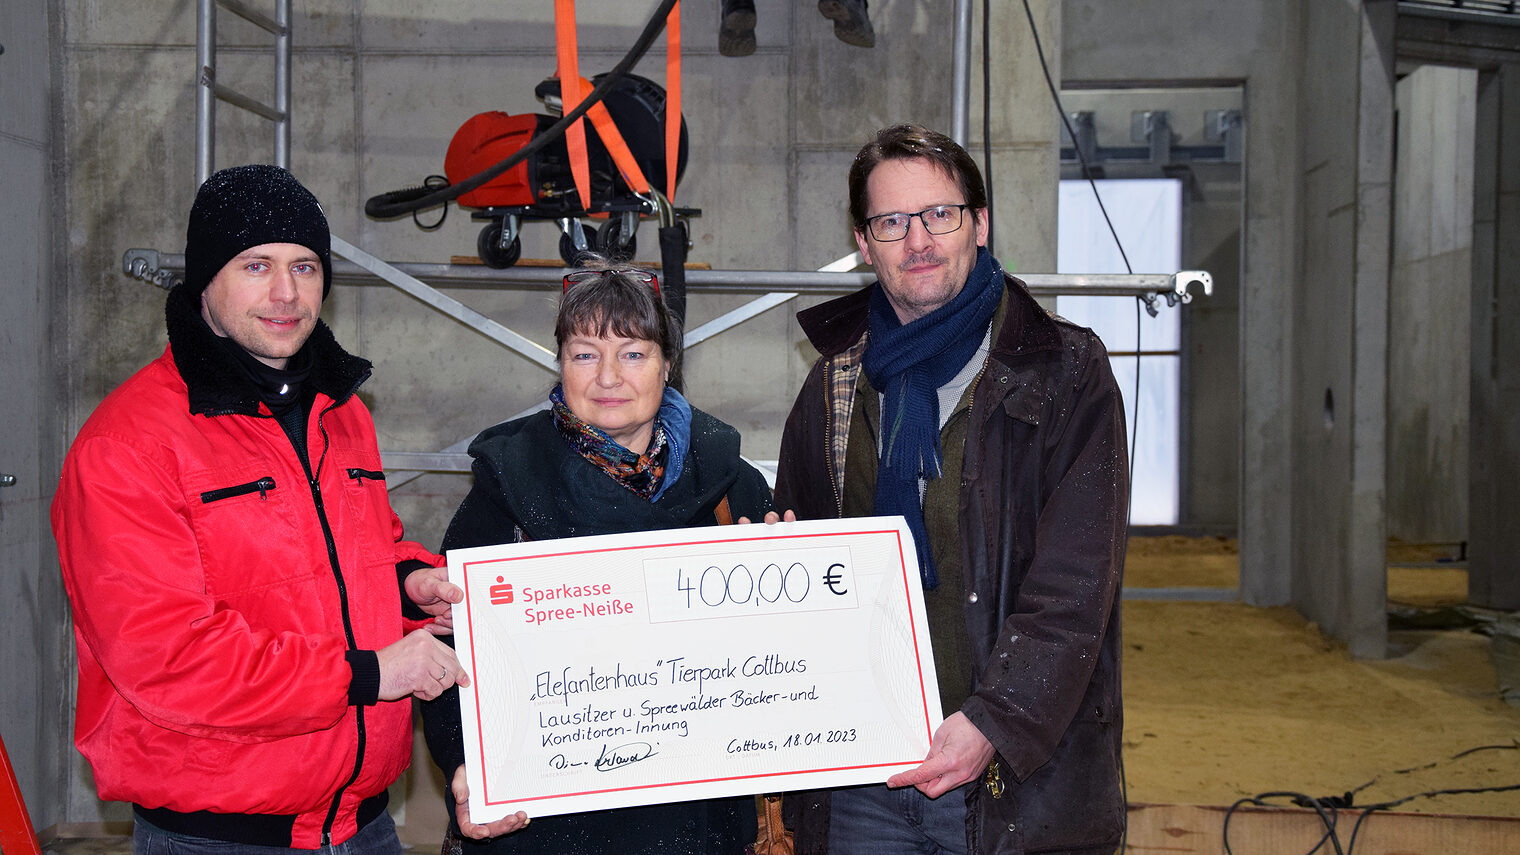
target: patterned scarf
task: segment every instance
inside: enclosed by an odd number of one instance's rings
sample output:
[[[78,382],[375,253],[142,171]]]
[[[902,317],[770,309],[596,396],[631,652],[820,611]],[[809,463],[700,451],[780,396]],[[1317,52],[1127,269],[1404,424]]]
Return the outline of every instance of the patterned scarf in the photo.
[[[627,489],[646,499],[655,500],[678,478],[683,468],[690,429],[691,407],[678,392],[667,387],[656,419],[649,449],[640,456],[618,443],[603,431],[574,415],[565,402],[562,386],[557,385],[549,397],[555,425],[572,449]]]
[[[977,351],[1002,297],[1002,269],[985,248],[979,248],[975,265],[960,293],[944,306],[905,325],[901,323],[879,286],[872,291],[869,313],[869,342],[862,366],[873,388],[882,392],[882,441],[875,495],[875,514],[904,516],[915,539],[924,588],[931,590],[939,586],[924,521],[919,481],[940,478],[939,411],[937,389],[955,377]]]

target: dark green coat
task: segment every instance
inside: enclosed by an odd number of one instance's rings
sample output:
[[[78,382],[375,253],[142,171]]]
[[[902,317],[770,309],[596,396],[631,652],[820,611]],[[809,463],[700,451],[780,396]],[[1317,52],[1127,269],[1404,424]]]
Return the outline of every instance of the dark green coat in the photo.
[[[1126,543],[1129,482],[1123,405],[1103,345],[1094,333],[1047,314],[1018,279],[1008,276],[1001,325],[971,396],[956,501],[965,598],[963,611],[975,691],[960,709],[994,746],[1005,793],[995,798],[985,781],[968,789],[968,850],[972,855],[1112,851],[1120,841],[1126,816],[1120,774],[1122,724],[1119,596]],[[798,313],[798,323],[821,355],[805,380],[782,435],[776,501],[802,519],[840,518],[848,432],[866,340],[868,303],[872,286]],[[798,855],[826,855],[830,805],[825,790],[787,796],[788,824],[796,830]]]

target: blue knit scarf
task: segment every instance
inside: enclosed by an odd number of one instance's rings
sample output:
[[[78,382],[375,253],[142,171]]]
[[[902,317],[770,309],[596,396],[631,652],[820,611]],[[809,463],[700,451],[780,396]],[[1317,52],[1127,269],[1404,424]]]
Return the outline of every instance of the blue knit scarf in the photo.
[[[962,291],[946,305],[903,326],[879,285],[871,293],[869,315],[869,345],[862,363],[870,384],[882,394],[881,454],[876,481],[874,513],[904,516],[915,540],[924,588],[934,590],[939,582],[930,550],[918,482],[941,477],[938,388],[954,378],[977,351],[1003,294],[1001,268],[985,248],[979,248],[975,265]]]
[[[691,444],[692,408],[679,391],[667,386],[663,391],[661,404],[655,418],[649,447],[644,454],[638,454],[620,444],[604,431],[575,415],[566,402],[562,384],[557,384],[550,394],[550,409],[555,426],[574,450],[629,490],[651,501],[657,501],[681,476]]]

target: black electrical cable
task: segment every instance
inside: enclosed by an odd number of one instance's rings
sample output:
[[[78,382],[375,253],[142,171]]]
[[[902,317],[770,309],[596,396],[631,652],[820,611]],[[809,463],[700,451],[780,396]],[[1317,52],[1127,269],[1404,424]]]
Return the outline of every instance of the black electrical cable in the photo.
[[[1347,855],[1351,855],[1355,845],[1357,837],[1364,821],[1376,811],[1370,809],[1364,809],[1353,826],[1352,832],[1348,841],[1346,848]]]
[[[987,247],[989,254],[994,254],[994,202],[991,136],[991,90],[990,22],[991,0],[984,0],[983,5],[982,40],[983,62],[982,76],[983,84],[983,131],[985,176],[984,180],[987,200],[988,222]]]
[[[1330,800],[1315,799],[1303,794],[1283,791],[1265,793],[1237,800],[1226,812],[1223,825],[1223,844],[1226,855],[1234,855],[1229,842],[1229,827],[1232,816],[1241,806],[1249,804],[1257,806],[1271,807],[1267,799],[1289,799],[1295,806],[1313,808],[1327,831],[1306,855],[1314,855],[1322,849],[1328,841],[1338,855],[1347,855],[1348,850],[1342,847],[1336,829],[1338,821],[1338,809]]]
[[[1094,195],[1126,268],[1130,275],[1134,272],[1117,233],[1102,201],[1084,154],[1077,142],[1078,138],[1060,99],[1058,91],[1051,76],[1028,0],[1023,0],[1023,5],[1029,24],[1040,64],[1048,87],[1063,123],[1072,140],[1080,162],[1084,176],[1092,188]]]
[[[1135,363],[1136,376],[1134,383],[1134,414],[1131,426],[1130,462],[1131,476],[1135,467],[1135,458],[1137,447],[1139,406],[1139,400],[1141,383],[1142,353],[1141,341],[1142,325],[1142,299],[1136,296],[1134,305],[1136,322]]]
[[[1397,775],[1404,775],[1435,768],[1443,763],[1453,761],[1481,751],[1500,750],[1520,750],[1520,739],[1510,743],[1477,746],[1461,751],[1442,760],[1437,760],[1417,766],[1395,770],[1386,774]],[[1370,787],[1379,781],[1383,775],[1378,775],[1347,792],[1345,796],[1348,803],[1353,799],[1356,794]]]
[[[1084,175],[1090,186],[1127,270],[1133,275],[1133,270],[1121,241],[1104,205],[1088,164],[1082,152],[1051,75],[1028,0],[1023,0],[1023,6],[1042,71],[1057,111],[1074,143]],[[984,146],[990,139],[990,72],[990,56],[988,28],[990,0],[984,0],[983,25],[984,75]],[[1138,434],[1140,371],[1140,299],[1136,297],[1136,372],[1134,398],[1134,418],[1130,426],[1131,438],[1129,458],[1132,472]],[[1121,788],[1121,799],[1126,808],[1125,822],[1121,834],[1119,852],[1126,852],[1128,827],[1127,816],[1127,781],[1121,753],[1118,759]],[[986,152],[988,179],[989,223],[991,200],[991,180],[990,147]],[[1229,814],[1225,819],[1227,831]]]
[[[1366,811],[1388,810],[1414,800],[1422,798],[1431,798],[1444,795],[1455,795],[1503,792],[1520,790],[1520,784],[1487,787],[1463,788],[1451,788],[1421,792],[1390,801],[1360,807]]]
[[[419,230],[426,232],[435,231],[442,227],[447,218],[448,207],[444,204],[437,220],[430,224],[424,224],[418,216],[418,211],[411,211],[412,219]],[[426,177],[420,190],[428,192],[449,187],[449,182],[446,176],[433,174]]]
[[[1128,273],[1135,273],[1103,202],[1075,131],[1063,106],[1046,61],[1036,24],[1028,0],[1022,1],[1044,77],[1064,126],[1073,142],[1073,147],[1078,157],[1084,177],[1088,182]],[[1134,417],[1130,426],[1131,443],[1129,455],[1132,475],[1137,444],[1138,430],[1141,348],[1140,334],[1141,316],[1141,298],[1136,297],[1136,310],[1137,336],[1135,345],[1136,373],[1133,406]]]
[[[1286,792],[1269,792],[1238,800],[1227,810],[1223,825],[1223,844],[1226,855],[1233,855],[1229,840],[1229,828],[1232,815],[1243,805],[1269,806],[1266,799],[1287,798],[1296,806],[1314,808],[1326,828],[1326,833],[1307,855],[1314,855],[1329,841],[1339,855],[1352,855],[1357,837],[1364,822],[1375,812],[1389,810],[1419,798],[1432,798],[1437,796],[1519,791],[1520,784],[1465,788],[1450,788],[1423,792],[1379,803],[1359,806],[1354,805],[1355,794],[1373,785],[1382,777],[1377,776],[1342,795],[1316,799],[1300,793]],[[1492,750],[1520,750],[1520,741],[1510,743],[1479,746],[1461,751],[1446,759],[1394,771],[1389,774],[1405,774],[1432,769],[1444,762],[1455,760],[1479,751]],[[1361,812],[1343,849],[1336,828],[1339,809],[1354,809]]]
[[[1423,792],[1387,802],[1359,807],[1363,812],[1355,824],[1345,854],[1350,855],[1362,823],[1372,814],[1378,811],[1385,811],[1419,798],[1431,798],[1444,795],[1457,795],[1515,791],[1520,789],[1520,784],[1489,787],[1465,788],[1454,788]]]
[[[577,121],[619,83],[644,54],[664,27],[668,14],[678,0],[664,0],[650,18],[636,42],[614,68],[606,74],[589,95],[557,122],[505,159],[477,174],[456,184],[418,198],[396,198],[413,193],[413,189],[384,193],[370,198],[365,204],[365,214],[380,219],[398,216],[448,202],[491,181],[559,137],[572,124]]]

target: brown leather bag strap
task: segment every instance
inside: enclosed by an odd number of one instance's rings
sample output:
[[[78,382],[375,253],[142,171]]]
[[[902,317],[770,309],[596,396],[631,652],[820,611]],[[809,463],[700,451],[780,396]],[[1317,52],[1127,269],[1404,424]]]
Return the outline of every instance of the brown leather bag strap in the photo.
[[[785,829],[782,817],[782,796],[778,794],[756,795],[758,833],[756,841],[746,848],[747,855],[794,855],[794,845],[793,834]]]
[[[725,495],[715,509],[715,515],[720,525],[731,525],[734,521],[730,507],[728,495]]]

